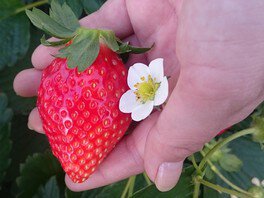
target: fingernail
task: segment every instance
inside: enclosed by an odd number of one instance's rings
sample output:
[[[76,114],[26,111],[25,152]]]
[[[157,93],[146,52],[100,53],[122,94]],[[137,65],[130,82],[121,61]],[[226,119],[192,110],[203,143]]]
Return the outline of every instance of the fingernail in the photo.
[[[183,162],[163,162],[159,167],[157,175],[155,181],[156,187],[162,192],[171,190],[176,184],[178,182],[182,169]]]
[[[27,125],[30,130],[34,130],[33,129],[29,122],[28,123]]]

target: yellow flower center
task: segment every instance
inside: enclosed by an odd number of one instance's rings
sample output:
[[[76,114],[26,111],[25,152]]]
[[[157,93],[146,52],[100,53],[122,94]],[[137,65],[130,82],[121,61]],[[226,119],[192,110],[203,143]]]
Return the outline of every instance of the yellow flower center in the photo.
[[[145,79],[145,77],[141,77],[142,82],[138,83],[137,82],[134,86],[137,90],[134,92],[138,100],[142,103],[144,103],[148,101],[153,101],[155,97],[156,92],[158,89],[160,85],[160,83],[157,83],[155,78],[153,79],[150,74],[148,77],[148,79]]]

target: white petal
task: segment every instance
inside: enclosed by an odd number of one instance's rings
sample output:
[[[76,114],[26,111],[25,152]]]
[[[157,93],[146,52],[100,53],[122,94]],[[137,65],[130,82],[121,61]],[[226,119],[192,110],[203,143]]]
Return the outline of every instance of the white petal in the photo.
[[[261,184],[264,188],[264,180],[262,180]]]
[[[132,111],[132,119],[135,121],[140,121],[144,119],[150,115],[153,109],[153,101],[151,101],[144,103],[137,107]]]
[[[155,95],[154,104],[156,106],[158,106],[164,103],[166,100],[168,96],[168,90],[169,92],[168,86],[168,82],[167,77],[163,77],[163,79],[160,85],[160,86],[157,91]]]
[[[120,111],[124,113],[131,113],[136,107],[140,105],[140,104],[136,99],[136,95],[135,95],[133,90],[129,90],[123,94],[120,99],[119,106]]]
[[[135,64],[129,68],[128,75],[127,83],[130,88],[130,89],[135,90],[134,84],[142,82],[141,78],[144,77],[146,79],[148,79],[148,76],[150,73],[148,66],[145,65],[145,64],[139,63],[137,63]]]
[[[260,186],[260,180],[258,178],[254,177],[254,179],[253,177],[251,181],[252,183],[253,184],[256,186]]]
[[[151,62],[149,66],[149,68],[152,78],[156,78],[156,82],[161,82],[164,76],[164,72],[163,63],[164,62],[162,58],[157,58],[159,59],[156,59],[152,61]]]

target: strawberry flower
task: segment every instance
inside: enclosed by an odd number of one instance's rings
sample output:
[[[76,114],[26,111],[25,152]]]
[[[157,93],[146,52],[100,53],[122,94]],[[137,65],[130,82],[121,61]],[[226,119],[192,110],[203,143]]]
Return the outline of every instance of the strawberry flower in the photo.
[[[253,185],[254,184],[256,186],[260,187],[264,187],[264,180],[261,181],[261,180],[255,177],[254,178],[253,177],[251,181]]]
[[[144,119],[152,113],[154,106],[159,106],[165,102],[168,96],[168,80],[166,76],[164,76],[163,62],[163,58],[159,58],[152,61],[149,66],[141,63],[137,63],[130,67],[128,73],[128,77],[127,82],[130,89],[122,95],[119,105],[120,110],[124,113],[131,113],[132,119],[135,121],[140,121]]]

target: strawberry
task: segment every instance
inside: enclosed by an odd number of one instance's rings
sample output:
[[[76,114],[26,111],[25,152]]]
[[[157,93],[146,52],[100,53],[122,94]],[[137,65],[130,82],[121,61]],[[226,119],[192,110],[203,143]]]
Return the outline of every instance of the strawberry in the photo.
[[[137,48],[130,45],[119,40],[112,31],[106,30],[88,29],[80,26],[74,14],[66,4],[60,5],[53,0],[51,6],[50,17],[38,9],[28,10],[26,12],[32,23],[52,36],[56,37],[61,40],[54,42],[47,41],[44,36],[40,41],[47,46],[62,46],[54,61],[44,70],[39,89],[37,105],[43,124],[43,128],[48,138],[53,153],[59,160],[64,170],[74,182],[79,183],[85,181],[90,176],[123,136],[131,123],[130,115],[122,113],[119,109],[119,101],[123,93],[128,90],[127,80],[127,70],[118,54],[130,52],[141,53],[150,49],[148,48]]]
[[[226,132],[228,132],[226,131],[232,127],[227,127],[229,128],[224,129],[217,134],[217,136],[219,136]]]
[[[121,113],[118,106],[120,97],[128,88],[126,81],[127,75],[127,70],[118,55],[105,46],[101,45],[100,52],[94,63],[87,69],[83,72],[78,72],[77,69],[68,69],[66,59],[57,58],[44,70],[38,94],[38,101],[37,106],[43,121],[43,127],[49,140],[54,155],[58,158],[66,172],[74,182],[81,182],[87,179],[89,176],[113,148],[125,133],[131,121],[130,115]]]

